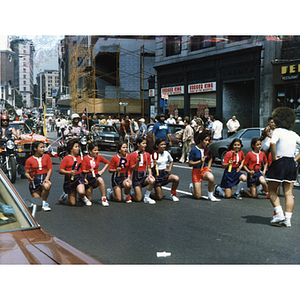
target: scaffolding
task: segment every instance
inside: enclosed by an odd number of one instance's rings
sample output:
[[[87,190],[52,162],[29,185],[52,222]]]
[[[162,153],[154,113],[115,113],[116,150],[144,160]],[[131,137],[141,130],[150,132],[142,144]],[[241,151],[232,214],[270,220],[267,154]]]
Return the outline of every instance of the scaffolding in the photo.
[[[105,52],[99,51],[95,56],[95,45],[89,44],[82,44],[74,44],[73,49],[70,54],[70,106],[71,112],[81,113],[85,107],[88,107],[88,113],[106,113],[104,112],[116,113],[119,118],[122,108],[122,103],[127,102],[127,112],[140,115],[145,118],[145,72],[144,68],[145,62],[145,48],[143,44],[138,50],[128,50],[117,45],[114,52]],[[135,56],[136,59],[139,59],[139,72],[130,72],[126,69],[120,69],[120,59],[126,55]],[[139,78],[139,89],[135,90],[127,90],[121,89],[120,77],[124,78],[130,75],[136,79]],[[96,79],[102,79],[112,85],[111,94],[116,95],[113,97],[106,97],[107,90],[96,89]],[[101,66],[101,61],[107,63],[108,59],[114,66],[114,68],[107,70],[99,68],[99,60]],[[98,62],[96,69],[96,58]]]

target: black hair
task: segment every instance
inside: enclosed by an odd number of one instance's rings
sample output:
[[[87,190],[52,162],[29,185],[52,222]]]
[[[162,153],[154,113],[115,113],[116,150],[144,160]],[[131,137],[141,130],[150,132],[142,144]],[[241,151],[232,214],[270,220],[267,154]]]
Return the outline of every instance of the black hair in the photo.
[[[37,149],[40,144],[44,144],[44,142],[42,141],[34,141],[32,144],[32,155],[34,155],[36,153]]]
[[[71,151],[72,147],[73,149],[74,144],[78,143],[79,145],[79,140],[77,139],[72,139],[68,141],[67,144],[67,151],[70,155]]]
[[[251,148],[254,149],[255,144],[259,141],[261,141],[260,138],[256,137],[254,137],[253,139],[252,137],[251,144]]]
[[[273,118],[271,115],[268,119],[268,123],[269,122],[274,119]]]
[[[153,149],[156,150],[158,149],[158,145],[163,142],[165,142],[165,139],[161,137],[156,140],[154,146],[153,144]]]
[[[295,123],[295,115],[294,110],[288,107],[278,107],[273,111],[272,115],[276,128],[284,128],[290,130],[292,129]]]
[[[207,137],[210,137],[211,136],[211,132],[208,130],[203,130],[201,133],[197,134],[196,139],[196,143],[197,145]]]
[[[94,142],[90,143],[88,145],[88,151],[92,151],[95,147],[98,147],[99,148],[98,144]]]
[[[243,146],[242,141],[240,139],[236,138],[230,143],[230,145],[228,147],[227,151],[228,149],[228,151],[233,150],[233,147],[234,143],[239,142],[241,145],[241,149]]]
[[[124,140],[123,142],[119,142],[116,148],[116,152],[119,153],[121,148],[123,144],[124,144],[128,145],[127,144]]]
[[[146,140],[143,136],[139,136],[136,140],[136,143],[137,145],[141,143],[145,140]]]

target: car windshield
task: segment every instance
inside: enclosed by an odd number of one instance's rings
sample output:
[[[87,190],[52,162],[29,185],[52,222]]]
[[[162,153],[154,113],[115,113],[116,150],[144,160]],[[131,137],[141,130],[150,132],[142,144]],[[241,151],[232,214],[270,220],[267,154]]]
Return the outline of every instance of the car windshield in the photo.
[[[32,132],[28,126],[24,123],[11,123],[10,125],[14,127],[20,134],[28,134]]]
[[[23,206],[20,201],[15,192],[8,183],[1,170],[0,173],[0,232],[14,230],[29,228],[35,225],[34,224],[27,214],[28,213]]]
[[[113,126],[109,127],[111,126],[100,126],[98,130],[96,131],[99,133],[108,133],[115,132],[115,130]]]

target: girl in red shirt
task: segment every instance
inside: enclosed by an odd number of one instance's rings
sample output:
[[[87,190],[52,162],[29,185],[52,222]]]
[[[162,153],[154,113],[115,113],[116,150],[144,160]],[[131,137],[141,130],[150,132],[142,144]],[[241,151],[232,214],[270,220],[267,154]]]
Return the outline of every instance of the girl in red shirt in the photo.
[[[110,206],[106,198],[106,190],[104,181],[101,176],[109,166],[109,161],[102,157],[99,153],[98,145],[91,142],[88,146],[89,155],[83,156],[82,169],[83,174],[86,174],[86,178],[88,182],[85,188],[87,197],[91,202],[92,198],[92,192],[94,188],[99,187],[100,192],[102,197],[102,206]],[[104,163],[105,165],[100,171],[98,170],[100,163]]]
[[[46,202],[50,191],[51,185],[50,179],[52,172],[52,162],[50,156],[44,153],[44,143],[39,141],[35,141],[32,145],[33,155],[26,160],[25,167],[25,176],[30,182],[29,186],[29,190],[33,198],[34,197],[42,197],[42,209],[45,211],[51,211],[50,205]]]
[[[253,151],[247,153],[244,164],[244,170],[248,173],[247,180],[247,185],[250,189],[250,195],[245,191],[250,197],[257,198],[257,191],[256,187],[261,184],[263,188],[266,193],[268,192],[268,186],[264,177],[267,169],[268,164],[267,163],[267,159],[265,153],[260,150],[262,146],[260,138],[253,138],[251,141],[251,147]],[[263,171],[261,171],[262,163],[264,163]],[[268,198],[268,193],[267,196]]]
[[[134,190],[134,194],[132,194],[132,198],[139,203],[142,199],[142,187],[148,186],[146,191],[143,199],[144,203],[155,204],[155,200],[151,199],[150,195],[155,183],[155,179],[152,174],[151,165],[151,157],[149,153],[145,151],[147,145],[147,141],[143,137],[139,137],[136,141],[138,149],[130,154],[130,160],[131,170],[133,171],[132,176],[132,183]]]
[[[64,157],[60,165],[59,174],[65,175],[63,187],[64,192],[66,196],[62,195],[58,202],[61,203],[68,197],[67,201],[69,205],[75,206],[77,201],[76,198],[78,192],[80,198],[81,198],[87,206],[91,206],[92,202],[86,197],[85,192],[85,184],[84,177],[82,173],[82,160],[80,154],[79,156],[80,148],[78,139],[70,139],[67,144],[67,150],[69,154]]]
[[[107,197],[109,200],[112,199],[115,201],[120,202],[122,201],[122,188],[124,188],[124,195],[123,197],[126,203],[130,203],[132,202],[130,194],[130,190],[132,185],[130,178],[131,173],[129,157],[128,153],[128,148],[127,143],[122,142],[118,144],[117,149],[118,154],[114,155],[111,160],[109,168],[109,173],[112,173],[111,181],[113,190],[109,188],[107,190]]]
[[[216,185],[215,188],[215,196],[221,196],[225,198],[230,198],[232,195],[232,187],[238,184],[236,191],[234,195],[235,198],[241,200],[242,198],[240,194],[241,190],[245,187],[247,179],[246,175],[241,172],[242,167],[243,168],[245,157],[241,149],[243,146],[241,140],[236,138],[231,143],[228,148],[228,152],[226,154],[222,166],[225,169],[222,178],[220,186]]]

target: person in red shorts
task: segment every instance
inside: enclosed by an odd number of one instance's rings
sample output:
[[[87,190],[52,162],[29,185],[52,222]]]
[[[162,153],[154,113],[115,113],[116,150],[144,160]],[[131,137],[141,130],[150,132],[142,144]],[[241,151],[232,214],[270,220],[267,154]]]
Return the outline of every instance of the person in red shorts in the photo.
[[[102,205],[107,207],[109,204],[106,198],[106,190],[104,181],[101,176],[109,166],[109,161],[105,159],[105,158],[98,154],[99,152],[98,145],[91,142],[88,146],[89,155],[83,157],[82,167],[82,171],[86,176],[88,182],[85,187],[86,191],[86,195],[90,202],[92,199],[92,193],[93,189],[99,187],[100,192],[102,197]],[[100,163],[105,163],[104,167],[99,171],[99,167]]]
[[[112,157],[109,168],[109,173],[112,173],[111,181],[113,189],[109,188],[107,190],[107,196],[108,200],[113,200],[121,203],[123,197],[126,203],[130,203],[132,202],[130,194],[130,191],[132,184],[130,177],[131,173],[129,157],[128,153],[128,148],[127,143],[122,142],[117,145],[117,154]],[[122,195],[122,189],[124,189],[124,195]]]
[[[50,156],[44,153],[44,143],[39,141],[35,141],[32,145],[33,155],[26,160],[25,167],[25,176],[30,182],[29,186],[29,190],[33,198],[34,197],[42,197],[42,207],[43,211],[52,211],[47,201],[51,186],[50,178],[52,173],[52,162]]]
[[[215,202],[221,200],[216,198],[213,194],[215,182],[214,181],[214,176],[211,171],[212,155],[210,149],[207,147],[210,140],[210,131],[206,130],[198,135],[196,139],[196,146],[191,149],[189,156],[189,166],[193,167],[192,174],[192,182],[189,187],[192,194],[195,199],[200,199],[202,194],[202,181],[208,181],[208,199]]]
[[[142,199],[142,188],[146,186],[148,187],[145,193],[143,201],[149,204],[156,204],[155,200],[151,199],[150,195],[155,183],[155,179],[152,174],[151,165],[151,157],[149,153],[145,151],[147,145],[147,141],[142,137],[138,137],[136,142],[138,149],[130,154],[130,162],[132,173],[132,185],[134,189],[134,193],[132,195],[133,200],[140,202]]]
[[[68,198],[67,201],[69,205],[75,206],[77,202],[76,197],[78,193],[80,199],[84,202],[86,206],[91,206],[92,202],[86,197],[85,192],[85,184],[84,177],[82,171],[82,159],[80,155],[79,156],[80,151],[79,140],[77,139],[71,139],[67,144],[67,150],[69,154],[64,157],[60,165],[59,174],[65,175],[63,187],[64,193],[67,197],[63,195],[59,200],[59,203],[61,203]]]

